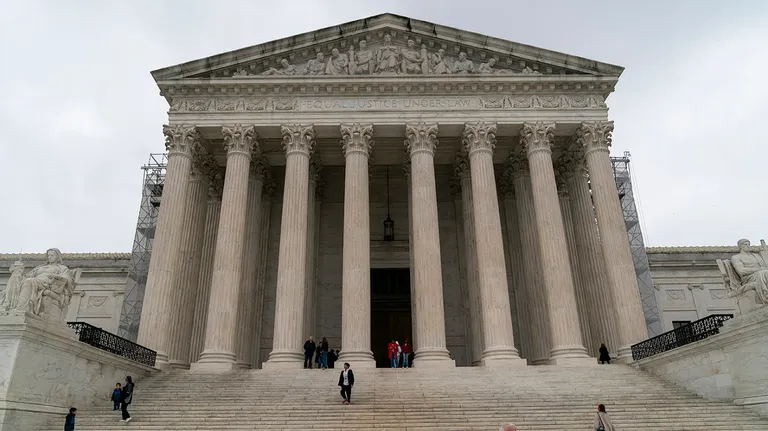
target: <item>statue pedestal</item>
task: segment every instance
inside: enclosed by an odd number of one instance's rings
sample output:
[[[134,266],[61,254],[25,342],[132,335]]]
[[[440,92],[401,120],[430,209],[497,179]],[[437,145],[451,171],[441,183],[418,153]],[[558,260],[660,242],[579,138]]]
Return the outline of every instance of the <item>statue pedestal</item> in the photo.
[[[124,381],[125,376],[130,375],[135,381],[152,373],[155,369],[106,352],[80,342],[72,330],[61,324],[45,320],[35,316],[18,312],[1,312],[0,317],[0,430],[27,430],[42,429],[61,422],[70,407],[85,408],[97,400],[104,401],[116,383]]]

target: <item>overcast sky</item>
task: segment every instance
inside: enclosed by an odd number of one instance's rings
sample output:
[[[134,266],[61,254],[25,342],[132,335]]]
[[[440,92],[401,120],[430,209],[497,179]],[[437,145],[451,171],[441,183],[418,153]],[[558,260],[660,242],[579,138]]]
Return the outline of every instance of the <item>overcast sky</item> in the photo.
[[[768,237],[768,91],[764,76],[768,73],[768,2],[754,1],[498,1],[317,1],[217,1],[3,0],[0,16],[0,86],[0,185],[0,252],[40,252],[53,245],[65,252],[130,252],[141,195],[142,170],[150,152],[164,151],[161,127],[167,120],[167,107],[149,73],[155,69],[381,13],[389,12],[620,65],[626,68],[615,93],[608,100],[615,126],[613,155],[631,150],[635,189],[640,200],[647,245],[730,245],[743,236],[755,242]]]

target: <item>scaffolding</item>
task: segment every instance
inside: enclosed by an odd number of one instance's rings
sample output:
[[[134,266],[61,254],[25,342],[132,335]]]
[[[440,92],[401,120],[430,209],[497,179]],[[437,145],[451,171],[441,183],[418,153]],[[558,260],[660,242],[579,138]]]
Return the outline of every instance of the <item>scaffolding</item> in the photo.
[[[630,153],[625,151],[623,157],[611,157],[615,180],[628,234],[629,242],[633,258],[638,287],[649,337],[659,335],[663,332],[659,309],[651,275],[650,267],[642,234],[638,212],[633,192],[629,165],[630,159]]]
[[[167,154],[150,154],[148,163],[141,168],[144,170],[141,202],[133,245],[131,259],[125,289],[118,330],[118,335],[132,341],[136,341],[138,332],[151,255],[153,240],[155,233],[167,165]]]

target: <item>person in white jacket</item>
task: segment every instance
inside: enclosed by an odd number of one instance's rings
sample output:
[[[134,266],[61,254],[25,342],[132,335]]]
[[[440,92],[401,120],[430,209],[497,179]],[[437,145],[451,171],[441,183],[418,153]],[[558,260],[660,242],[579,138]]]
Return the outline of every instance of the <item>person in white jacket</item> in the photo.
[[[596,415],[594,423],[594,427],[596,431],[615,431],[616,429],[612,424],[611,420],[607,413],[604,405],[600,404]]]

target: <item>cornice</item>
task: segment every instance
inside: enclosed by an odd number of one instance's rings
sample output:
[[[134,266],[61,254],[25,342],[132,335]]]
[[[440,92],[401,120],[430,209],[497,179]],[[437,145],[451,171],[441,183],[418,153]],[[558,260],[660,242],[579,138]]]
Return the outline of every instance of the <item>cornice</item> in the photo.
[[[70,260],[130,260],[131,256],[131,253],[63,253],[61,258],[65,261]],[[15,253],[0,253],[0,261],[14,261],[19,260],[20,256],[23,261],[32,261],[45,260],[46,256],[45,253],[25,253],[21,254]]]
[[[675,253],[733,253],[735,254],[739,252],[739,248],[736,246],[663,246],[659,247],[646,247],[646,253],[666,253],[670,254]],[[755,252],[759,252],[761,251],[759,246],[751,246],[750,251]]]

